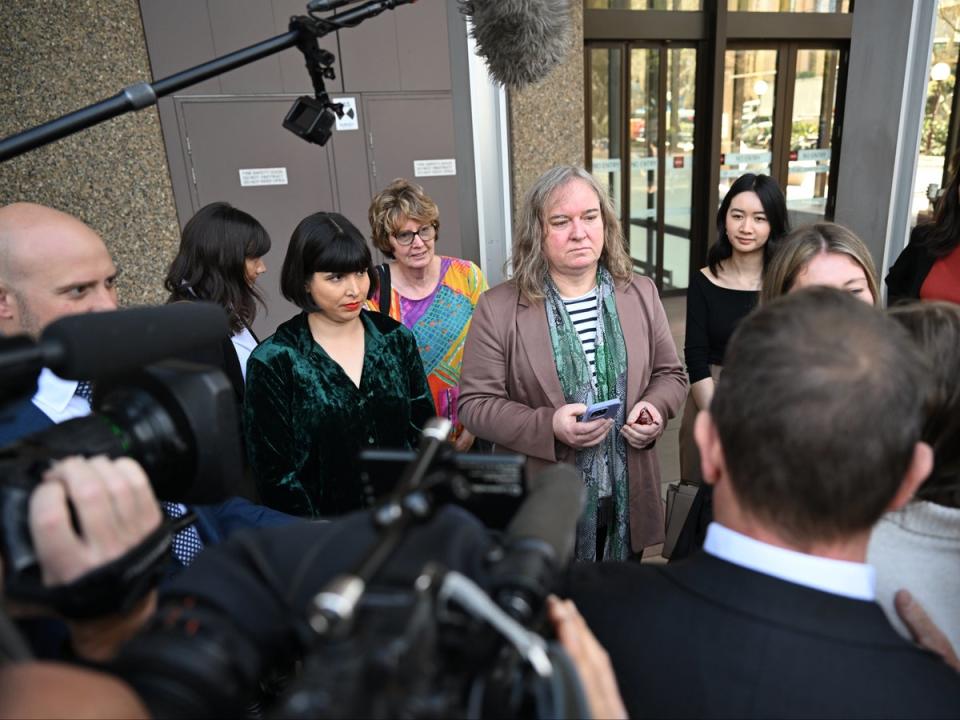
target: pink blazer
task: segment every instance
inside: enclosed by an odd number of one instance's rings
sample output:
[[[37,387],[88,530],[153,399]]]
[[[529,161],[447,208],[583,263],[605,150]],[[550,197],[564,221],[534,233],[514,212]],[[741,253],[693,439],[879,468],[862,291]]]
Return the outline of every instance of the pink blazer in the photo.
[[[501,449],[526,455],[531,475],[556,462],[575,463],[575,450],[556,441],[551,424],[555,409],[566,404],[554,361],[543,300],[529,303],[511,282],[506,282],[484,293],[476,306],[464,350],[460,384],[459,415],[464,426],[477,436],[495,442]],[[616,289],[617,310],[626,343],[628,364],[625,406],[627,413],[641,398],[656,406],[664,419],[674,417],[685,399],[688,384],[655,285],[650,279],[635,275],[630,283]],[[641,552],[644,547],[664,541],[664,524],[658,459],[654,450],[635,450],[627,445],[631,542],[634,552]]]

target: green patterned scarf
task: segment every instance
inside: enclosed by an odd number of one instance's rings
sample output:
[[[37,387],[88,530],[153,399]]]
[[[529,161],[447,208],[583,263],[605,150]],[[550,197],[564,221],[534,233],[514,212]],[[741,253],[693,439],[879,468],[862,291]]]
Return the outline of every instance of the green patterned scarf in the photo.
[[[614,398],[626,399],[627,353],[617,312],[612,275],[600,266],[597,277],[598,315],[595,352],[596,386],[580,340],[553,281],[548,277],[545,292],[545,304],[553,354],[566,402],[588,404]],[[614,427],[602,442],[594,447],[576,452],[576,464],[583,476],[587,491],[586,508],[578,524],[576,547],[577,560],[626,560],[630,554],[628,492],[625,443],[620,433],[625,417],[625,402],[618,411]],[[596,558],[596,544],[598,498],[612,492],[615,518],[608,530],[603,558]]]

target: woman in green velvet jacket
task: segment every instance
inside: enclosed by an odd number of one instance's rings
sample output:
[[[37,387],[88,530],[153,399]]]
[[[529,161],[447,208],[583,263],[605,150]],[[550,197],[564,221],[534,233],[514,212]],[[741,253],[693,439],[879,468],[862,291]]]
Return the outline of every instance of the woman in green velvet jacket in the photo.
[[[362,309],[371,283],[375,281],[370,251],[358,230],[341,214],[319,212],[304,219],[293,233],[281,272],[282,295],[303,309],[254,350],[248,362],[243,418],[248,454],[263,504],[293,514],[312,517],[338,515],[364,506],[356,456],[364,448],[415,448],[422,426],[436,413],[413,334],[396,320]]]

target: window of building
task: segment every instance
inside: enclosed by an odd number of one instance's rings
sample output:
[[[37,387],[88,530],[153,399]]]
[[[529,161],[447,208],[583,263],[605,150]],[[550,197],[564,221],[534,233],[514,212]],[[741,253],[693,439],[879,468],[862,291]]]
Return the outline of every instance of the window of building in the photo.
[[[715,238],[715,210],[734,179],[746,172],[771,174],[782,186],[794,224],[833,218],[835,176],[840,160],[839,132],[852,21],[848,2],[819,0],[710,0],[702,5],[681,0],[585,0],[584,20],[587,122],[587,161],[596,177],[608,188],[618,210],[636,270],[654,279],[662,293],[684,292],[691,274],[704,264],[709,243]],[[660,12],[627,12],[636,8]]]
[[[932,201],[941,187],[947,184],[950,170],[949,161],[957,151],[958,144],[957,129],[960,124],[960,115],[957,111],[954,93],[960,48],[960,0],[939,0],[930,61],[927,96],[920,139],[919,155],[911,209],[914,222],[921,222],[928,218],[932,209]]]
[[[732,12],[742,11],[751,12],[805,12],[824,13],[849,12],[850,0],[727,0],[728,10]]]

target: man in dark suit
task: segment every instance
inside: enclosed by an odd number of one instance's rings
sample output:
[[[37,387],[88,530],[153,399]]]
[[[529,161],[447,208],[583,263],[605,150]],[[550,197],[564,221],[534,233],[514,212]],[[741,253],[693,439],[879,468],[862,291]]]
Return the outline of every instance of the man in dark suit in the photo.
[[[715,522],[709,527],[704,551],[671,566],[612,564],[578,567],[573,572],[569,592],[612,660],[630,717],[957,717],[960,713],[960,677],[935,656],[910,646],[890,627],[874,597],[874,573],[864,560],[871,527],[883,512],[906,504],[932,467],[932,450],[920,440],[926,384],[924,362],[907,338],[877,310],[840,291],[814,287],[771,303],[744,321],[729,345],[723,374],[709,411],[700,412],[695,429],[706,481],[714,486]]]

